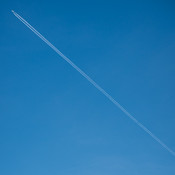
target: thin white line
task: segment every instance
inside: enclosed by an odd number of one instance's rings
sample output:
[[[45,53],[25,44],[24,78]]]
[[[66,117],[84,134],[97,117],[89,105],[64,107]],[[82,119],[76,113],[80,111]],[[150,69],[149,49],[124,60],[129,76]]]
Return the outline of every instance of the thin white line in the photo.
[[[102,88],[92,79],[83,71],[76,65],[67,57],[62,53],[52,44],[43,36],[34,28],[25,20],[22,17],[12,10],[12,13],[23,23],[32,31],[41,39],[48,45],[57,53],[67,62],[75,69],[85,78],[93,85],[104,95],[115,105],[122,111],[132,120],[139,126],[155,140],[160,144],[168,151],[174,156],[175,156],[175,152],[172,150],[165,144],[156,136],[148,129],[142,124],[134,117],[122,106],[111,96]]]

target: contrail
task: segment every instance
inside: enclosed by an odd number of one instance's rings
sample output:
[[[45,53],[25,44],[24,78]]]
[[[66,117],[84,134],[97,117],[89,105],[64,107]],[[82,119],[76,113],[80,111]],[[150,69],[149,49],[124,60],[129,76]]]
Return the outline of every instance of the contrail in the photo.
[[[147,128],[141,123],[133,116],[121,105],[110,95],[101,87],[91,78],[82,70],[76,65],[67,57],[62,53],[52,44],[43,36],[34,28],[25,20],[22,17],[12,10],[12,13],[23,23],[33,32],[42,40],[49,46],[58,54],[67,62],[75,69],[97,89],[105,96],[116,106],[122,111],[133,121],[147,133],[155,140],[161,145],[174,156],[175,156],[175,152],[172,150],[156,136]]]

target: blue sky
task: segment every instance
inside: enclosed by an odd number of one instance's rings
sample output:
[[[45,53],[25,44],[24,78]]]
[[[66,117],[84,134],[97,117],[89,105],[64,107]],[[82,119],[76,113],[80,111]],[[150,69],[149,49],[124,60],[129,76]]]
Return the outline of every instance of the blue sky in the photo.
[[[175,150],[175,141],[174,137],[175,129],[175,113],[174,109],[175,101],[175,83],[174,79],[175,73],[175,33],[174,9],[175,5],[174,1],[60,1],[21,1],[17,0],[13,2],[7,1],[1,2],[0,13],[1,17],[0,24],[1,41],[0,46],[0,164],[0,174],[7,175],[36,175],[40,174],[45,175],[56,174],[67,175],[131,175],[154,175],[175,174],[175,158],[127,117],[77,72],[19,21],[11,12],[12,9],[16,11],[67,56],[80,67],[99,84],[133,115],[172,149]]]

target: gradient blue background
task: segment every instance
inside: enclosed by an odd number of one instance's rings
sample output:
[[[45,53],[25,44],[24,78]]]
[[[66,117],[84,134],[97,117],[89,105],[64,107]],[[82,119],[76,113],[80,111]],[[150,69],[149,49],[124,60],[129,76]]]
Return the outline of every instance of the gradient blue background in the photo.
[[[44,43],[28,29],[11,13],[12,9],[16,11],[40,32],[59,49],[97,82],[133,115],[171,148],[175,151],[175,44],[175,3],[169,0],[159,1],[150,0],[142,1],[96,1],[92,0],[84,1],[38,1],[34,0],[28,1],[13,1],[3,0],[0,7],[0,87],[0,174],[5,175],[111,175],[175,175],[175,158],[134,123],[108,100],[77,72]]]

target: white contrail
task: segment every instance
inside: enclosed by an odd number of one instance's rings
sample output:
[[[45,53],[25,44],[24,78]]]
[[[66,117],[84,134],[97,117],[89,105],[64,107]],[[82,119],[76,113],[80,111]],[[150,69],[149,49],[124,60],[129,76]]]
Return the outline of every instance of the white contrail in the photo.
[[[142,124],[134,117],[123,107],[111,96],[102,88],[92,79],[83,71],[68,58],[63,54],[52,44],[43,36],[34,28],[25,20],[22,17],[12,10],[13,14],[22,22],[32,31],[41,39],[48,45],[57,53],[67,62],[75,69],[85,78],[93,85],[104,95],[115,105],[122,111],[132,120],[139,126],[155,140],[160,144],[168,151],[174,156],[175,156],[175,152],[172,150],[165,144],[156,136],[148,129]]]

